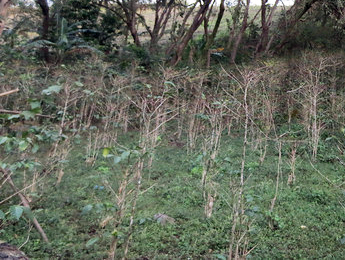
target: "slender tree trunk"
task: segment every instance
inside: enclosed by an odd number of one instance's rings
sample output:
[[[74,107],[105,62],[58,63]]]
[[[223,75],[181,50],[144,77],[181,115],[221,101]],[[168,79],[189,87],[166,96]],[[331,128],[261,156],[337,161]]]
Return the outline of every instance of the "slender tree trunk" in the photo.
[[[127,25],[124,31],[125,38],[125,42],[127,42],[128,34],[129,33],[130,33],[136,46],[140,47],[141,45],[137,29],[137,13],[138,5],[137,0],[127,0],[129,1],[123,0],[118,0],[114,1],[121,11],[120,11],[116,8],[112,8],[111,2],[105,0],[105,2],[100,2],[93,4],[98,6],[103,7],[112,12]]]
[[[276,0],[267,18],[267,8],[266,3],[267,5],[267,0],[262,0],[261,13],[261,21],[262,27],[261,36],[259,41],[256,47],[255,54],[256,55],[263,52],[267,53],[270,47],[271,43],[273,39],[269,37],[269,32],[272,22],[273,16],[276,10],[278,4],[280,0]]]
[[[40,6],[42,13],[43,18],[42,23],[42,33],[41,37],[43,40],[47,40],[48,39],[49,27],[49,6],[47,0],[36,0],[36,3]],[[44,47],[40,49],[46,62],[49,62],[49,51],[48,47]]]
[[[160,27],[159,25],[160,19],[160,9],[162,8],[161,5],[162,1],[161,0],[157,0],[155,6],[155,18],[154,27],[151,33],[150,29],[149,32],[151,37],[150,44],[150,52],[152,53],[156,50],[158,42],[158,35]]]
[[[281,38],[280,44],[278,45],[277,49],[278,51],[282,49],[288,41],[295,26],[305,13],[307,13],[313,5],[317,2],[321,1],[323,0],[296,0],[294,4],[287,12],[287,19],[280,22],[279,27],[281,31],[285,32]]]
[[[274,5],[271,11],[267,21],[268,30],[270,30],[271,26],[272,26],[273,16],[277,8],[277,6],[280,0],[276,0]],[[267,54],[273,41],[274,37],[274,36],[272,37],[271,35],[270,39],[267,35],[267,42],[265,46],[264,52]]]
[[[225,10],[225,0],[221,0],[220,7],[219,5],[219,10],[216,22],[211,35],[208,37],[206,45],[206,50],[208,50],[212,45],[219,29],[221,21],[223,17]]]
[[[141,43],[139,37],[136,27],[136,23],[135,19],[134,19],[130,21],[129,29],[134,41],[134,44],[139,47],[141,47]]]
[[[267,5],[268,0],[261,0],[261,36],[259,41],[256,47],[255,53],[259,53],[262,52],[265,47],[265,46],[268,41],[268,33],[269,29],[267,23],[266,11],[267,11]]]
[[[185,35],[177,46],[176,49],[175,54],[171,62],[171,65],[175,66],[179,63],[182,58],[182,54],[188,43],[191,39],[194,33],[199,27],[203,21],[204,19],[211,2],[211,0],[205,0],[203,5],[200,8],[198,12],[195,16],[192,24]]]
[[[210,34],[209,36],[209,23],[213,8],[214,5],[216,1],[214,0],[212,0],[212,3],[206,15],[205,15],[203,23],[204,23],[204,32],[205,42],[208,42]]]
[[[12,2],[11,0],[0,0],[0,37],[5,27],[5,21],[7,17],[7,15],[8,9]]]
[[[232,49],[230,62],[235,64],[235,60],[237,55],[238,49],[245,31],[248,25],[248,16],[249,12],[250,0],[246,0],[246,5],[244,13],[244,15],[241,28],[236,38],[234,45]]]
[[[137,26],[137,18],[136,14],[137,10],[137,4],[135,0],[131,0],[133,1],[130,1],[130,17],[129,21],[130,25],[130,30],[135,44],[140,47],[141,45],[139,38],[139,37],[136,26]]]
[[[179,41],[185,34],[185,30],[186,24],[189,18],[194,11],[196,7],[198,2],[196,0],[195,2],[191,8],[190,7],[186,13],[185,12],[184,18],[182,22],[180,27],[176,30],[175,34],[172,38],[172,42],[170,46],[167,48],[165,52],[167,56],[170,56],[177,47],[179,43]],[[174,21],[171,23],[175,24],[177,21],[176,15],[174,18]]]
[[[141,44],[138,33],[137,28],[137,8],[138,10],[137,0],[132,0],[128,1],[122,0],[124,1],[117,0],[116,2],[124,14],[122,14],[115,9],[107,7],[107,6],[100,4],[97,5],[102,6],[113,12],[119,16],[122,21],[126,24],[129,31],[130,32],[133,39],[135,45],[139,47],[141,46]]]
[[[240,17],[241,5],[241,0],[238,0],[236,6],[232,15],[232,26],[231,26],[228,40],[226,48],[227,48],[229,51],[232,44],[236,29],[239,22]]]
[[[165,30],[173,9],[175,0],[171,0],[167,3],[165,3],[161,0],[157,0],[155,7],[156,8],[155,13],[155,19],[154,26],[152,31],[152,33],[147,25],[147,30],[149,33],[151,37],[150,44],[150,52],[154,54],[157,50],[158,42],[164,34]]]

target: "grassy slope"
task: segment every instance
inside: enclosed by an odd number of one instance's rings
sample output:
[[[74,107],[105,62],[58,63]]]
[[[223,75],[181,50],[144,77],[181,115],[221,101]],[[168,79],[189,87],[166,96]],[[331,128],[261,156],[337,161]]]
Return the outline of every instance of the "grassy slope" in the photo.
[[[344,184],[345,180],[344,167],[335,157],[339,156],[343,162],[345,158],[330,141],[325,141],[334,134],[325,131],[320,141],[320,154],[314,170],[309,161],[310,149],[301,145],[298,150],[296,173],[297,179],[295,185],[287,186],[287,177],[290,171],[288,164],[290,153],[290,144],[283,144],[283,161],[278,198],[272,215],[268,211],[274,194],[277,171],[278,152],[274,143],[270,143],[266,159],[262,165],[258,164],[259,153],[249,145],[245,174],[248,178],[244,195],[247,218],[253,221],[249,234],[249,246],[255,248],[250,255],[253,259],[312,259],[327,258],[342,259],[345,252],[344,241],[345,206]],[[242,150],[242,132],[234,132],[231,136],[224,135],[215,175],[213,180],[217,185],[218,194],[212,218],[206,220],[203,215],[203,201],[200,180],[200,162],[196,159],[201,152],[197,149],[193,155],[187,155],[185,147],[178,147],[167,144],[168,132],[158,148],[152,170],[145,172],[142,190],[146,191],[139,198],[134,231],[129,255],[130,259],[145,257],[152,259],[211,258],[227,254],[231,228],[233,187],[238,182]],[[32,195],[34,212],[51,241],[50,245],[43,244],[34,227],[28,234],[28,225],[26,220],[11,221],[1,225],[0,238],[16,245],[25,244],[22,249],[33,259],[99,259],[106,258],[114,227],[110,225],[103,228],[99,225],[108,215],[114,215],[116,211],[114,194],[107,187],[100,189],[106,179],[115,191],[123,169],[116,167],[108,160],[99,155],[94,167],[86,163],[88,133],[81,138],[73,140],[73,148],[68,157],[64,170],[65,174],[60,185],[56,186],[57,168],[39,184],[37,193]],[[19,74],[27,68],[19,64],[16,68],[5,71],[6,76],[11,76],[9,82],[14,86],[18,85],[25,89],[32,86],[36,93],[41,93],[39,87],[45,88],[55,82],[56,78],[50,75],[52,82],[41,82],[36,67],[32,68],[32,73]],[[157,213],[164,213],[176,219],[176,225],[162,226],[154,221],[152,216]],[[118,142],[127,147],[134,147],[137,143],[137,131],[119,137]],[[72,77],[81,77],[88,73],[76,66],[74,71],[68,71]],[[19,204],[19,200],[14,198],[0,207],[5,213],[10,205]],[[119,231],[119,238],[123,237],[129,222],[127,213],[124,224]],[[10,193],[5,185],[1,190],[1,199]],[[16,99],[17,104],[26,104],[26,98],[21,96]],[[93,238],[100,238],[97,242],[87,247],[86,244]],[[14,177],[16,182],[23,179],[22,172]],[[38,158],[45,158],[47,151],[41,150]],[[89,212],[84,211],[87,205],[94,206]],[[339,141],[343,142],[344,135],[340,134]],[[3,152],[1,160],[8,160]],[[57,71],[56,75],[66,73]],[[18,160],[15,154],[13,159]]]
[[[242,144],[240,138],[224,137],[220,158],[221,162],[215,180],[219,185],[213,217],[207,220],[203,216],[203,204],[199,173],[192,169],[197,166],[194,156],[187,156],[185,149],[163,144],[159,147],[153,170],[146,175],[142,190],[149,189],[139,198],[135,229],[130,249],[130,259],[141,257],[161,259],[194,258],[216,258],[216,254],[226,255],[231,227],[231,189],[228,184],[237,178],[240,167],[240,157]],[[287,163],[288,153],[283,154],[282,179],[280,183],[279,195],[271,218],[267,213],[274,194],[277,163],[277,153],[274,147],[270,147],[267,159],[261,166],[257,164],[258,154],[250,150],[246,166],[246,176],[250,176],[245,193],[247,211],[250,219],[254,220],[249,234],[251,246],[257,246],[250,255],[254,259],[305,259],[328,258],[341,259],[345,252],[344,246],[339,241],[344,237],[344,211],[345,197],[340,189],[331,184],[312,168],[305,153],[301,152],[296,170],[297,180],[294,186],[286,186],[289,169]],[[22,249],[33,259],[101,259],[106,257],[112,231],[112,227],[101,228],[99,224],[105,216],[114,214],[114,198],[109,189],[96,189],[96,185],[101,186],[106,178],[114,189],[118,180],[119,169],[113,168],[111,163],[99,156],[94,167],[88,166],[85,162],[84,144],[78,144],[71,152],[62,182],[59,186],[54,186],[55,178],[47,178],[45,184],[41,187],[44,193],[35,204],[36,214],[52,243],[48,247],[41,242],[35,230],[31,230],[30,239]],[[336,163],[317,163],[316,167],[337,186],[344,182],[343,166]],[[2,232],[2,237],[9,242],[19,245],[26,240],[26,226],[23,220],[11,226],[6,227],[6,233]],[[176,219],[176,225],[162,226],[154,221],[152,216],[157,213],[164,213]],[[91,203],[94,207],[90,212],[82,215],[82,208]],[[128,135],[122,137],[122,144],[133,143],[133,138]],[[95,237],[101,238],[98,242],[87,248],[86,242]],[[229,162],[222,160],[226,157],[230,158]]]

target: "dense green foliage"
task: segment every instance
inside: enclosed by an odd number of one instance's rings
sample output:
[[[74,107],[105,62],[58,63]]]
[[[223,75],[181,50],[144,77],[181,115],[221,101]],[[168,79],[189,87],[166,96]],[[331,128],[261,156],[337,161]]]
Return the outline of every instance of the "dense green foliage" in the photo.
[[[147,189],[138,202],[138,208],[129,259],[136,259],[140,257],[166,259],[207,257],[217,259],[218,255],[226,256],[231,222],[231,191],[228,186],[233,177],[237,175],[240,163],[241,140],[227,139],[223,144],[224,149],[219,160],[229,157],[231,161],[222,163],[218,178],[219,184],[219,198],[215,206],[215,212],[211,219],[204,219],[202,209],[202,193],[200,185],[200,177],[192,158],[186,156],[186,149],[163,144],[158,150],[155,166],[149,174],[151,178],[145,182],[143,189]],[[313,169],[309,163],[305,163],[308,159],[301,150],[301,158],[297,167],[297,183],[290,187],[286,185],[289,166],[284,162],[282,185],[279,192],[278,202],[273,215],[268,214],[268,205],[274,194],[274,183],[277,157],[272,146],[272,151],[269,155],[269,160],[260,166],[256,164],[258,157],[255,152],[251,153],[247,165],[247,172],[252,175],[244,195],[246,202],[245,209],[247,217],[254,221],[249,231],[250,246],[255,248],[250,255],[255,259],[310,258],[330,258],[341,259],[345,249],[342,240],[345,236],[343,227],[345,195],[335,186],[344,182],[343,165],[318,162],[315,166],[323,172],[334,184],[330,183]],[[49,246],[43,244],[36,232],[31,231],[30,240],[22,249],[35,259],[54,258],[73,259],[101,259],[106,256],[111,237],[112,227],[102,228],[100,224],[105,217],[117,211],[110,191],[104,187],[104,179],[116,186],[118,172],[109,161],[100,158],[93,168],[85,164],[84,144],[80,144],[73,150],[65,168],[65,175],[59,186],[55,186],[52,179],[41,186],[40,197],[36,199],[36,214],[44,226],[52,242]],[[12,221],[3,227],[6,232],[1,236],[12,243],[20,245],[27,239],[26,220]],[[152,218],[158,212],[163,212],[176,219],[176,225],[162,226]],[[128,136],[123,136],[123,142],[134,141],[129,132]],[[94,244],[87,246],[88,241],[94,238],[99,238]],[[287,154],[284,160],[289,160]],[[123,223],[125,228],[129,223]]]

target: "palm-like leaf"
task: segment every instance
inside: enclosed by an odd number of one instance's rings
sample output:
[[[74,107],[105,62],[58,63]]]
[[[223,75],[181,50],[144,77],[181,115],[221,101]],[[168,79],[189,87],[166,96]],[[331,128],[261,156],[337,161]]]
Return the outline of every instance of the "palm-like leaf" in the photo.
[[[66,53],[69,52],[74,51],[78,49],[87,49],[92,52],[99,54],[103,53],[95,48],[89,45],[80,37],[77,35],[82,33],[89,32],[98,33],[98,31],[90,29],[79,29],[78,27],[82,22],[75,23],[69,26],[66,19],[62,18],[60,22],[59,36],[56,42],[45,40],[36,40],[30,43],[25,46],[26,49],[35,49],[45,47],[49,47],[55,50],[59,57],[60,56],[59,60],[61,60]]]

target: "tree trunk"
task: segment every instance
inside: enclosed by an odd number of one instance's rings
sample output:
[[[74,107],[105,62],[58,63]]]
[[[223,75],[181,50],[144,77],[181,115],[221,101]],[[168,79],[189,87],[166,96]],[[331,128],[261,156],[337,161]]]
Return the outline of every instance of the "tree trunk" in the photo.
[[[129,16],[128,22],[130,26],[130,31],[134,40],[135,45],[139,47],[141,47],[141,43],[140,42],[139,37],[136,26],[137,26],[137,15],[136,17],[137,8],[138,8],[136,0],[131,0],[129,4],[128,12],[129,12],[128,18]]]
[[[173,51],[176,49],[181,39],[185,34],[187,21],[189,21],[189,18],[194,11],[196,7],[198,2],[196,0],[195,2],[191,8],[188,8],[187,12],[182,12],[184,13],[184,17],[182,22],[178,29],[175,29],[174,35],[171,34],[171,41],[172,41],[171,45],[167,48],[165,52],[167,56],[172,56]],[[172,22],[172,24],[176,24],[177,23],[177,19],[175,16],[174,19]]]
[[[139,37],[137,30],[137,11],[138,7],[137,0],[132,0],[128,1],[122,0],[123,1],[117,0],[116,1],[117,4],[123,12],[123,14],[115,9],[115,8],[110,7],[107,5],[109,4],[105,5],[99,3],[96,5],[106,8],[111,11],[118,15],[121,20],[127,25],[127,28],[131,34],[132,37],[135,45],[139,47],[141,47],[141,45]]]
[[[221,21],[223,17],[225,9],[225,0],[221,0],[220,7],[219,5],[219,10],[216,22],[211,35],[208,37],[206,45],[206,49],[208,52],[208,50],[212,45],[219,29]]]
[[[273,16],[276,10],[278,4],[280,0],[276,0],[269,14],[267,18],[267,12],[266,14],[267,8],[266,3],[267,5],[268,0],[262,0],[261,13],[261,21],[262,27],[261,36],[258,43],[256,47],[255,54],[256,55],[263,52],[267,53],[268,50],[270,45],[269,32],[272,22]]]
[[[158,42],[164,34],[165,30],[173,9],[175,0],[170,0],[167,4],[166,1],[158,0],[156,1],[155,10],[155,20],[153,30],[151,31],[148,26],[146,26],[149,33],[151,37],[150,44],[150,48],[149,48],[151,53],[155,53],[157,51],[158,43]]]
[[[266,13],[267,9],[266,3],[267,5],[268,0],[261,0],[261,36],[259,41],[256,47],[255,53],[259,53],[262,52],[266,45],[268,41],[268,29]]]
[[[139,37],[137,29],[137,18],[138,0],[127,0],[129,1],[123,0],[119,0],[111,1],[109,0],[104,2],[97,2],[93,4],[104,8],[105,8],[110,11],[117,15],[126,25],[126,27],[125,32],[130,32],[131,35],[136,46],[141,47],[141,43]],[[113,4],[119,5],[118,6],[121,11],[117,10],[117,8],[112,8]],[[125,38],[127,39],[127,33],[125,33]]]
[[[204,18],[203,25],[204,23],[204,34],[205,42],[207,43],[209,39],[209,28],[208,30],[209,22],[210,18],[212,13],[213,7],[215,3],[215,0],[212,0],[212,3],[207,13]]]
[[[12,2],[11,0],[0,0],[0,37],[5,27],[5,21],[7,17],[7,15],[8,9]]]
[[[139,37],[136,27],[136,19],[133,17],[131,21],[129,23],[129,29],[134,41],[134,44],[139,47],[141,47],[141,43]]]
[[[277,50],[281,50],[288,41],[295,26],[305,13],[307,13],[313,5],[317,2],[321,1],[323,0],[296,0],[294,4],[287,12],[287,18],[286,20],[282,20],[279,25],[279,29],[284,32],[285,30],[285,32],[281,38],[280,44],[278,45]]]
[[[244,13],[244,15],[241,28],[235,40],[235,42],[231,53],[231,57],[230,61],[231,63],[235,63],[235,61],[237,54],[238,49],[242,39],[244,33],[248,25],[248,16],[249,12],[250,0],[246,0],[246,5]]]
[[[232,26],[231,26],[228,40],[226,48],[229,50],[231,47],[237,26],[238,22],[239,23],[241,7],[241,0],[238,0],[235,9],[234,7],[234,11],[232,14]]]
[[[186,47],[188,43],[191,39],[194,33],[199,27],[203,21],[211,2],[211,0],[205,0],[204,2],[195,16],[192,24],[189,28],[187,32],[181,40],[179,44],[177,45],[174,57],[171,61],[171,65],[175,66],[176,65],[181,61],[183,52]]]
[[[41,37],[43,40],[47,40],[48,39],[49,27],[49,6],[47,2],[47,0],[36,0],[36,3],[40,6],[42,13],[43,18],[42,21],[42,33]],[[46,62],[49,62],[49,51],[48,47],[42,47],[41,50],[43,56]]]

